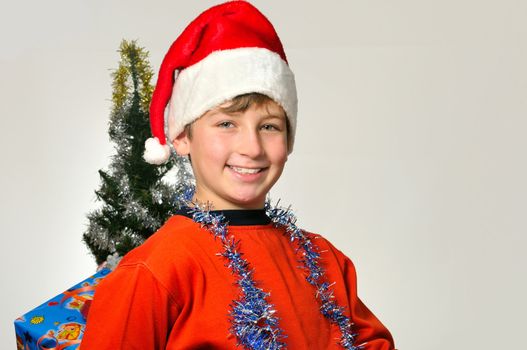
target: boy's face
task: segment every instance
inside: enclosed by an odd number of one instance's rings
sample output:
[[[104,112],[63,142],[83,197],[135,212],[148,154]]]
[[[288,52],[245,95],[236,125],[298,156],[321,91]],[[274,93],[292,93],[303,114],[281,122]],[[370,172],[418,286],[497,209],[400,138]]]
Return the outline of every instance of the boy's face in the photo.
[[[217,109],[210,110],[192,124],[191,139],[184,131],[173,142],[177,153],[181,155],[190,154],[196,182],[195,199],[202,202],[211,201],[215,209],[255,209],[264,207],[266,195],[281,175],[288,155],[286,118],[284,110],[275,102],[271,101],[261,106],[251,106],[244,112],[227,114]]]

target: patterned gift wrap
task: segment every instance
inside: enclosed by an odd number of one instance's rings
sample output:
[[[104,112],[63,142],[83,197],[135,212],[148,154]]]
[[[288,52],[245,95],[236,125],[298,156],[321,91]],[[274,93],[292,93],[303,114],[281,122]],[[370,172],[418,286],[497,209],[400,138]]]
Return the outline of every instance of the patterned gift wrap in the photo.
[[[94,293],[95,287],[111,270],[105,268],[57,296],[15,320],[16,343],[19,350],[68,350],[79,349],[79,345],[83,336],[86,318]]]

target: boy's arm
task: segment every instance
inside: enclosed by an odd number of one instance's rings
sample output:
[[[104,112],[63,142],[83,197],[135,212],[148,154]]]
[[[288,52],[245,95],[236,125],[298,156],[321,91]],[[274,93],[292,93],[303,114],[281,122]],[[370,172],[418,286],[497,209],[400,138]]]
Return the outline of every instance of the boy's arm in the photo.
[[[346,257],[344,270],[350,302],[352,323],[354,321],[354,330],[358,332],[356,344],[360,344],[365,343],[364,350],[391,350],[395,349],[393,337],[388,330],[366,306],[358,296],[357,293],[355,269],[350,259]]]
[[[125,265],[119,265],[117,269],[108,275],[96,288],[94,298],[88,316],[85,333],[81,345],[82,350],[111,350],[123,349],[130,350],[139,349],[144,350],[165,349],[171,327],[178,315],[178,309],[177,305],[168,291],[156,278],[144,263]]]
[[[350,308],[349,312],[353,323],[352,329],[357,335],[355,345],[363,345],[363,350],[395,350],[393,337],[388,330],[366,306],[357,295],[357,280],[355,267],[351,260],[329,242],[325,240],[329,246],[331,251],[337,258],[341,267],[343,276],[345,282]]]

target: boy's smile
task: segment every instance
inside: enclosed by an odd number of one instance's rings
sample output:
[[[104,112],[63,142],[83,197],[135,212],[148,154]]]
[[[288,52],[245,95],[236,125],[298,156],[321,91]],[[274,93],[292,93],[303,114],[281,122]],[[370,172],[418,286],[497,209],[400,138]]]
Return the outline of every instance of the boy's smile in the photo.
[[[261,106],[252,105],[246,111],[229,114],[223,112],[218,108],[210,110],[192,124],[190,138],[184,131],[173,142],[178,154],[183,155],[190,154],[193,169],[196,180],[195,199],[202,202],[211,201],[215,209],[260,209],[264,207],[265,197],[282,173],[288,155],[286,115],[282,108],[272,100]]]

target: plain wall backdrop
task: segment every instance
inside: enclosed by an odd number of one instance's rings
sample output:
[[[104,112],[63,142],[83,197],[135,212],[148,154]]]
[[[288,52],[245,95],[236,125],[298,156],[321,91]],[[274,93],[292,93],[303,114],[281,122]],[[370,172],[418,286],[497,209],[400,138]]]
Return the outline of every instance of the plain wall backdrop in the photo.
[[[297,140],[283,176],[270,194],[292,204],[302,226],[325,236],[354,260],[358,271],[360,296],[392,332],[400,349],[412,350],[477,349],[515,349],[522,348],[526,309],[527,218],[527,2],[520,0],[487,1],[359,0],[294,1],[256,0],[252,2],[273,22],[283,42],[298,84],[299,108]],[[116,68],[119,58],[117,51],[121,39],[135,39],[150,52],[151,67],[157,72],[164,53],[188,22],[217,1],[167,1],[51,0],[10,2],[3,1],[0,13],[1,183],[1,237],[0,342],[3,349],[15,348],[14,319],[93,273],[96,267],[81,239],[87,223],[86,214],[96,206],[94,191],[99,186],[98,169],[107,167],[113,151],[107,135],[111,93],[111,70]]]

